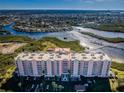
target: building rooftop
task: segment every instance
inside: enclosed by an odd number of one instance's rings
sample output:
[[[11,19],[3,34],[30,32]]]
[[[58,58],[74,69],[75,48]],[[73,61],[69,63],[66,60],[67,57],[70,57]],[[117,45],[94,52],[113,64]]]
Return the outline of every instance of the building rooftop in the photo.
[[[54,60],[52,61],[57,60],[72,60],[87,61],[92,61],[90,60],[95,61],[100,61],[111,60],[106,54],[99,52],[91,52],[87,53],[89,52],[85,53],[87,52],[83,53],[85,52],[79,53],[74,53],[69,50],[70,49],[65,49],[67,51],[64,51],[64,49],[58,49],[56,51],[48,52],[36,52],[32,53],[26,52],[21,53],[14,59],[18,60],[16,59],[23,60],[34,60],[39,61],[44,60],[42,61],[52,60],[50,61]]]

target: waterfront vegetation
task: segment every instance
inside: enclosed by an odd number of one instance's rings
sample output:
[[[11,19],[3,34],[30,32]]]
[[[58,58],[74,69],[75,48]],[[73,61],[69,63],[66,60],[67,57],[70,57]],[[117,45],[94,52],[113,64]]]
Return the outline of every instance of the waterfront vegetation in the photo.
[[[124,22],[123,22],[117,21],[119,22],[106,23],[102,23],[98,25],[96,24],[85,24],[84,27],[91,28],[103,31],[114,32],[120,32],[124,33]]]
[[[110,38],[97,35],[94,34],[89,32],[80,32],[83,34],[88,35],[92,37],[96,38],[109,42],[113,43],[117,43],[124,42],[124,38]]]
[[[80,45],[79,41],[68,41],[70,42],[60,40],[56,38],[52,37],[45,37],[39,40],[35,40],[29,43],[25,46],[17,50],[16,52],[29,51],[31,52],[36,51],[45,51],[49,48],[54,48],[58,47],[63,48],[69,48],[73,51],[80,52],[80,51],[84,51],[85,48]]]
[[[79,41],[63,41],[58,39],[54,37],[45,37],[41,39],[37,40],[34,40],[27,37],[19,36],[3,36],[5,37],[0,37],[0,42],[5,42],[3,43],[8,42],[15,42],[24,43],[28,43],[26,46],[22,47],[16,51],[18,52],[27,51],[31,51],[29,52],[34,51],[42,51],[47,49],[48,48],[53,48],[58,47],[65,48],[69,48],[73,51],[79,52],[77,51],[83,51],[84,49],[85,48],[81,46]]]
[[[12,42],[17,42],[24,43],[28,43],[32,41],[33,40],[27,37],[19,36],[1,36],[0,39],[1,44],[3,41],[3,43]]]

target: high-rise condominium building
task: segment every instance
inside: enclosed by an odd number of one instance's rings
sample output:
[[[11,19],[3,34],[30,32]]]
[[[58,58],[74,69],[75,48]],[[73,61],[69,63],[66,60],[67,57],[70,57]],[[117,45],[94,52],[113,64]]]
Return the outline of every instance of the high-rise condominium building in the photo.
[[[18,71],[18,74],[21,76],[36,76],[38,77],[44,75],[47,77],[52,77],[56,76],[61,77],[65,76],[69,74],[72,77],[78,77],[81,75],[87,77],[96,77],[94,76],[101,77],[108,77],[109,73],[110,66],[111,64],[111,60],[107,55],[100,52],[89,52],[91,53],[85,52],[79,53],[71,52],[70,49],[62,48],[57,48],[53,51],[43,52],[25,53],[22,53],[20,54],[15,58]]]

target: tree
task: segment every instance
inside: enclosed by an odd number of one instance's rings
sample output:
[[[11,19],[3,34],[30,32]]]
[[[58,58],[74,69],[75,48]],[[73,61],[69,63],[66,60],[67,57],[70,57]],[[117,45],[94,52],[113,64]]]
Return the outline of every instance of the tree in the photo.
[[[57,91],[57,89],[58,85],[54,82],[52,82],[53,91]]]
[[[58,85],[58,91],[61,92],[63,92],[61,91],[65,88],[61,85]]]
[[[56,84],[54,86],[56,92],[58,89],[58,85]]]
[[[52,81],[52,85],[55,85],[57,83],[53,82]]]
[[[118,74],[118,72],[116,70],[114,74],[115,74],[116,77]]]
[[[18,85],[20,88],[22,84],[21,83],[20,81],[18,84]]]

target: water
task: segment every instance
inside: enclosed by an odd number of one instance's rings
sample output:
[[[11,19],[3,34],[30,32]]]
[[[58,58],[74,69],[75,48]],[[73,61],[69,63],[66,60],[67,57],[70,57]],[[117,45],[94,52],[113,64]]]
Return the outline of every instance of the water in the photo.
[[[12,23],[10,25],[7,25],[4,27],[5,30],[9,31],[12,35],[16,35],[16,36],[27,36],[33,39],[40,39],[40,38],[48,36],[49,37],[50,36],[50,37],[58,37],[59,39],[62,39],[63,41],[64,37],[68,37],[68,39],[66,39],[66,41],[72,41],[72,40],[75,40],[74,39],[70,37],[70,34],[69,34],[71,31],[68,31],[68,32],[20,32],[12,29],[12,26],[15,25],[15,23]],[[63,36],[65,36],[63,37]]]
[[[111,43],[101,40],[100,40],[96,38],[94,38],[90,36],[84,35],[79,32],[78,32],[77,28],[72,31],[62,32],[53,32],[55,33],[51,32],[31,32],[33,33],[29,32],[20,32],[16,31],[11,28],[14,23],[11,24],[4,27],[6,31],[7,29],[12,35],[23,36],[27,36],[31,38],[38,39],[43,38],[41,37],[46,37],[46,36],[59,38],[59,39],[67,41],[79,40],[81,45],[84,46],[88,47],[91,49],[88,51],[101,51],[105,53],[115,61],[122,63],[124,63],[124,43]],[[109,37],[110,35],[110,37],[124,37],[124,35],[122,32],[121,34],[123,35],[120,35],[120,33],[118,34],[117,32],[116,35],[114,32],[109,32],[104,32],[104,36]],[[86,29],[84,30],[83,31],[87,30],[86,31],[97,33],[99,31],[95,30]],[[102,35],[100,30],[98,35]],[[114,33],[115,35],[113,36],[113,34],[111,33]],[[63,39],[66,37],[68,39]],[[109,34],[106,34],[107,33]]]

